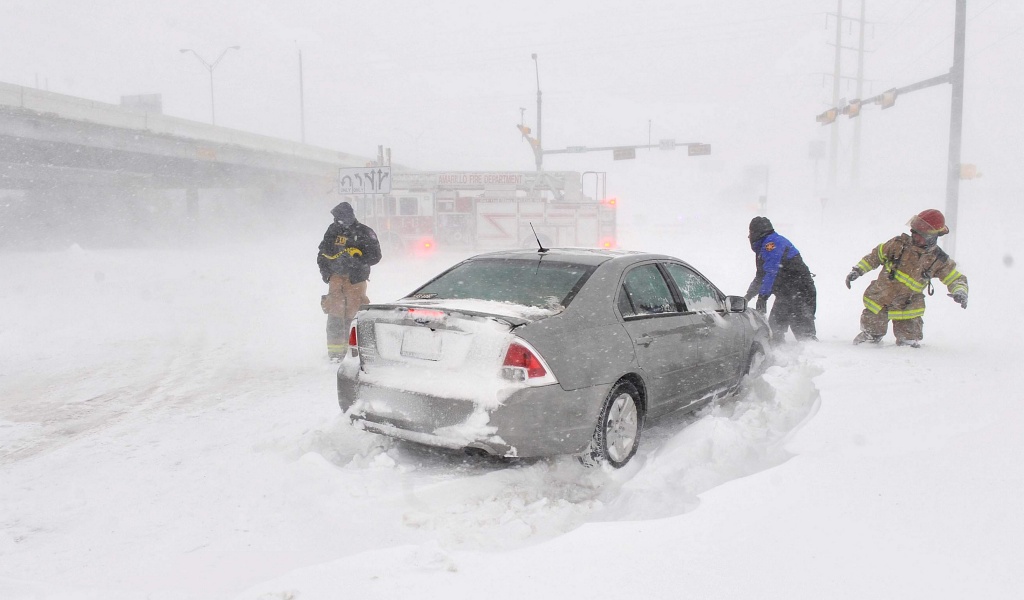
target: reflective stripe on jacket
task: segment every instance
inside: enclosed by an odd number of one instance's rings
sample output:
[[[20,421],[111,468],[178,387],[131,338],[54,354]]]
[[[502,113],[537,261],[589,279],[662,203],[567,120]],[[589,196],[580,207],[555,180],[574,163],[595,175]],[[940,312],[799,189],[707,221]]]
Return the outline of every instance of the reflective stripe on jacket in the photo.
[[[967,278],[957,270],[955,261],[937,246],[923,248],[913,244],[910,235],[902,234],[881,244],[857,263],[854,269],[863,274],[881,266],[882,270],[877,278],[868,287],[864,295],[864,307],[876,315],[884,309],[892,320],[903,320],[921,317],[924,313],[924,293],[932,278],[937,278],[951,293],[968,290]]]

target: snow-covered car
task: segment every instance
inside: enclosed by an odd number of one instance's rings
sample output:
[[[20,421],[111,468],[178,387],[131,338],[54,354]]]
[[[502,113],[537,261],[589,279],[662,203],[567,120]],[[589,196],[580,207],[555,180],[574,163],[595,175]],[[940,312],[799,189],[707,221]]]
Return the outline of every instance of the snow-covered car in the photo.
[[[482,452],[503,457],[528,457],[576,454],[586,462],[624,466],[636,452],[646,420],[681,410],[690,410],[735,391],[746,374],[760,368],[770,350],[768,326],[761,314],[751,309],[742,296],[727,296],[686,262],[666,255],[598,249],[540,249],[487,253],[462,261],[395,303],[366,305],[355,317],[349,336],[349,350],[339,366],[337,377],[339,404],[355,425],[365,430],[433,446]]]

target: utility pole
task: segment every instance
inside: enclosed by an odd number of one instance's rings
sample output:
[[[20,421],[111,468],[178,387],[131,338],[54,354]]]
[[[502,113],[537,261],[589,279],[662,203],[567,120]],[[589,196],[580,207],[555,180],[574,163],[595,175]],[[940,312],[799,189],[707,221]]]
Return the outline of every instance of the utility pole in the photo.
[[[298,52],[299,66],[299,85],[300,107],[300,118],[301,138],[301,142],[305,144],[305,129],[304,106],[304,93],[303,70],[302,52],[300,48]]]
[[[842,36],[841,32],[842,22],[842,0],[837,0],[835,53],[833,79],[833,91],[832,106],[838,106],[840,89],[841,69]],[[832,194],[835,190],[837,181],[837,162],[839,141],[838,134],[838,123],[832,122],[830,133],[829,168],[828,188]]]
[[[948,167],[947,176],[946,213],[947,225],[950,229],[950,234],[944,241],[945,251],[954,255],[955,249],[960,174],[961,168],[961,153],[965,60],[966,6],[966,0],[956,0],[954,51],[954,61],[950,73],[950,81],[952,85]]]
[[[535,63],[535,68],[537,88],[537,125],[536,146],[535,150],[537,171],[541,171],[543,167],[542,163],[543,159],[542,142],[542,96],[539,81],[539,66],[537,54],[533,52],[532,58]]]
[[[859,24],[858,66],[857,71],[856,98],[863,99],[864,63],[864,46],[865,28],[866,0],[861,0],[861,6]],[[851,183],[854,188],[859,188],[860,161],[861,119],[856,119],[854,126],[854,134],[852,146]]]

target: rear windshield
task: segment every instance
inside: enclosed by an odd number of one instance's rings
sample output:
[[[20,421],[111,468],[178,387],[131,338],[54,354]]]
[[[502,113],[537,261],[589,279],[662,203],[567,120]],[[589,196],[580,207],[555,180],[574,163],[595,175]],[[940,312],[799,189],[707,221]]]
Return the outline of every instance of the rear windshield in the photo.
[[[549,262],[544,260],[482,259],[459,264],[412,293],[409,297],[419,299],[474,299],[504,302],[541,308],[555,308],[568,306],[572,299],[596,267],[564,262]]]

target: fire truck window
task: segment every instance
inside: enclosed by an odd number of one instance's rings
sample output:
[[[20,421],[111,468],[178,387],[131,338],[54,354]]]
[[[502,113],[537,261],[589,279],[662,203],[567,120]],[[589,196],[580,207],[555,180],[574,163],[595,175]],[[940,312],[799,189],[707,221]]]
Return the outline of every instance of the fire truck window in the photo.
[[[428,197],[420,197],[419,200],[419,215],[424,216],[433,216],[433,202],[432,198]]]
[[[399,199],[398,216],[416,216],[419,214],[418,209],[419,202],[417,197],[400,197]]]

